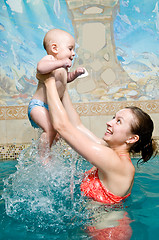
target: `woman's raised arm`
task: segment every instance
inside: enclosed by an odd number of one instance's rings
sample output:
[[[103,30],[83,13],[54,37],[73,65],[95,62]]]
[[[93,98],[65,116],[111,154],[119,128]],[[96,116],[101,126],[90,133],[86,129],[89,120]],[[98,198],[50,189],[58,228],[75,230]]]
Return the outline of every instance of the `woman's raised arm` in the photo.
[[[51,119],[53,126],[66,141],[71,146],[81,155],[91,163],[101,170],[102,171],[108,171],[111,166],[112,168],[112,163],[110,160],[111,155],[114,155],[113,151],[109,148],[102,145],[96,142],[90,138],[89,133],[88,135],[83,131],[77,127],[74,126],[70,120],[68,115],[61,102],[58,95],[54,78],[49,77],[45,82],[47,95],[47,98],[49,106],[49,111]]]

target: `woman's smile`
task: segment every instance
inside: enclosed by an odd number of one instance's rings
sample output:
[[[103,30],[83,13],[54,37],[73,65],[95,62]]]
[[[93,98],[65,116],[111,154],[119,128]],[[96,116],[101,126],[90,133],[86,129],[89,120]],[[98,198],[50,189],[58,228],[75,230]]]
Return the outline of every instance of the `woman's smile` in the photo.
[[[109,129],[107,129],[105,133],[105,135],[112,135],[114,133]]]

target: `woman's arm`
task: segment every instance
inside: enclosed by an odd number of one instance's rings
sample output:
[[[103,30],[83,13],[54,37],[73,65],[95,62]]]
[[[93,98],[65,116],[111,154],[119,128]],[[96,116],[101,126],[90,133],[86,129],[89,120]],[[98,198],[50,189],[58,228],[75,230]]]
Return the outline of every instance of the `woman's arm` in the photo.
[[[88,137],[85,133],[81,131],[73,125],[69,119],[69,118],[66,111],[63,106],[61,101],[60,100],[57,92],[54,78],[49,77],[45,82],[47,94],[47,98],[49,106],[49,111],[52,123],[54,127],[58,132],[66,141],[71,146],[81,155],[91,163],[102,171],[103,171],[107,172],[112,166],[112,164],[115,164],[115,161],[110,161],[110,158],[115,156],[113,155],[115,155],[114,151],[107,147],[100,144],[98,144]]]

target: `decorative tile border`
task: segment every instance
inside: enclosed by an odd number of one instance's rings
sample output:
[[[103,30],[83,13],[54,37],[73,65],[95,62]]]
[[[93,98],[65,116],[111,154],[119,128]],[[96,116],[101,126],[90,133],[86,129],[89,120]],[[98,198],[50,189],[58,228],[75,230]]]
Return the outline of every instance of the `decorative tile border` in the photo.
[[[114,102],[99,102],[79,103],[74,103],[74,106],[76,110],[80,116],[87,116],[106,115],[111,115],[115,113],[119,110],[127,106],[131,106],[133,105],[137,106],[141,108],[148,113],[159,113],[159,100],[151,100],[147,101],[124,101],[118,102],[120,101]],[[28,119],[27,113],[27,107],[26,105],[24,106],[1,106],[0,109],[0,120],[24,119]]]
[[[27,114],[27,107],[29,106],[4,106],[0,107],[0,120],[5,120],[20,119],[26,119],[28,117]]]
[[[153,100],[149,101],[133,101],[111,102],[104,102],[82,103],[74,104],[74,106],[78,113],[82,116],[88,116],[105,115],[111,115],[115,113],[121,109],[125,107],[131,106],[135,106],[134,105],[141,108],[148,113],[159,113],[159,100]]]

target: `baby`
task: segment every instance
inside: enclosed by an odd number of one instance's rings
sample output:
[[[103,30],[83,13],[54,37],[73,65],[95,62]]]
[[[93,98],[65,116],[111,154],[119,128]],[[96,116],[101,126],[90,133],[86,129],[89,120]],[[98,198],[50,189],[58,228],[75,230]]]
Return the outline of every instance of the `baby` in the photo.
[[[74,49],[75,47],[75,41],[73,37],[68,33],[62,30],[58,29],[53,29],[48,31],[45,36],[43,42],[44,47],[47,53],[47,55],[38,62],[37,67],[37,79],[39,79],[38,85],[36,91],[31,100],[28,107],[28,116],[32,126],[35,128],[42,128],[43,132],[40,137],[40,143],[42,144],[42,148],[45,148],[48,143],[50,148],[55,138],[57,133],[51,124],[46,94],[46,89],[44,83],[40,81],[39,74],[46,74],[50,73],[55,79],[58,92],[60,99],[62,99],[64,92],[67,91],[66,87],[67,83],[72,81],[79,76],[85,72],[84,68],[78,68],[73,72],[68,72],[68,68],[70,68],[72,64],[73,59],[75,55]],[[64,68],[66,70],[66,74],[60,74],[60,68]]]

